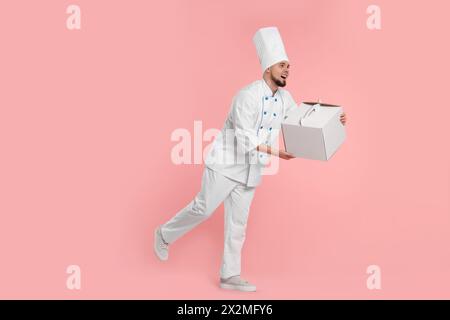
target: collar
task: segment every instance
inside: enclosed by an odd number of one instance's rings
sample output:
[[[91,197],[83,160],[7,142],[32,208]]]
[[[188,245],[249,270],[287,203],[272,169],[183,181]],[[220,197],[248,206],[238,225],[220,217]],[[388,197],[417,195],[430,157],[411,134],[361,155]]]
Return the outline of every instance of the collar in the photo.
[[[264,79],[261,79],[263,87],[263,95],[266,96],[271,97],[275,97],[279,96],[280,88],[278,88],[274,95],[271,89]]]

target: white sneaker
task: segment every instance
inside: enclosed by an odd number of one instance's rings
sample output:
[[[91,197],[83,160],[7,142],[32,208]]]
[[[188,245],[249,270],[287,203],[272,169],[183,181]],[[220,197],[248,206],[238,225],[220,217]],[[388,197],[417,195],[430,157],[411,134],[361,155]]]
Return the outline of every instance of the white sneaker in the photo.
[[[248,292],[252,292],[256,291],[256,286],[240,278],[240,276],[233,276],[233,277],[226,279],[220,279],[220,287],[224,289],[235,290],[243,291]]]
[[[168,247],[169,245],[163,240],[160,228],[159,226],[155,231],[154,234],[154,251],[156,255],[161,261],[165,261],[168,260],[168,256],[169,252],[168,251]]]

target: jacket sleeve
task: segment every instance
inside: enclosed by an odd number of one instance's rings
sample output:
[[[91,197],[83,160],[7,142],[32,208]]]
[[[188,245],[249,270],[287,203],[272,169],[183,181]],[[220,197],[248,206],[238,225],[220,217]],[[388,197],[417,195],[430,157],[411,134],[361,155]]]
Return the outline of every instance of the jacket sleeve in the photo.
[[[233,99],[231,114],[234,127],[234,135],[236,138],[238,150],[245,153],[255,150],[260,143],[257,133],[256,124],[260,110],[258,110],[259,105],[257,100],[251,92],[245,91],[240,91]]]

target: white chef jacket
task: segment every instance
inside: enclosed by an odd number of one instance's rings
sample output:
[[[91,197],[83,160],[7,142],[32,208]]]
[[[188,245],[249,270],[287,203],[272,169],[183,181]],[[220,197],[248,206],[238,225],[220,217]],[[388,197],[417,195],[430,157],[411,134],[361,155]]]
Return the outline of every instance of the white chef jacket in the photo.
[[[227,177],[251,187],[259,185],[261,181],[263,168],[269,161],[270,155],[256,150],[257,146],[263,144],[270,146],[275,142],[281,129],[281,122],[289,111],[297,106],[292,96],[287,90],[280,88],[274,94],[264,79],[260,79],[243,88],[234,96],[228,116],[222,129],[215,139],[205,161],[205,165],[211,169],[218,172]]]

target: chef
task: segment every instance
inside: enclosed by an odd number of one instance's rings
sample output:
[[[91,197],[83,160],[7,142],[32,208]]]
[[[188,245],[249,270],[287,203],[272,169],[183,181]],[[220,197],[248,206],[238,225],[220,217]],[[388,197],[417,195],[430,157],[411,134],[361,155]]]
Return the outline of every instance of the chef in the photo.
[[[216,138],[206,158],[200,190],[192,201],[170,220],[156,229],[154,236],[154,250],[159,260],[168,260],[168,247],[185,234],[210,217],[219,205],[223,202],[225,211],[224,249],[220,272],[220,288],[244,291],[256,291],[256,286],[241,278],[241,251],[245,240],[247,223],[250,207],[256,188],[261,182],[263,168],[268,162],[271,154],[287,161],[295,157],[291,153],[271,147],[278,137],[282,121],[288,112],[297,106],[290,93],[284,88],[288,82],[290,63],[277,27],[267,27],[257,31],[253,39],[263,74],[262,78],[241,89],[234,97],[225,123],[220,133]],[[341,114],[341,122],[345,124],[345,114]]]

